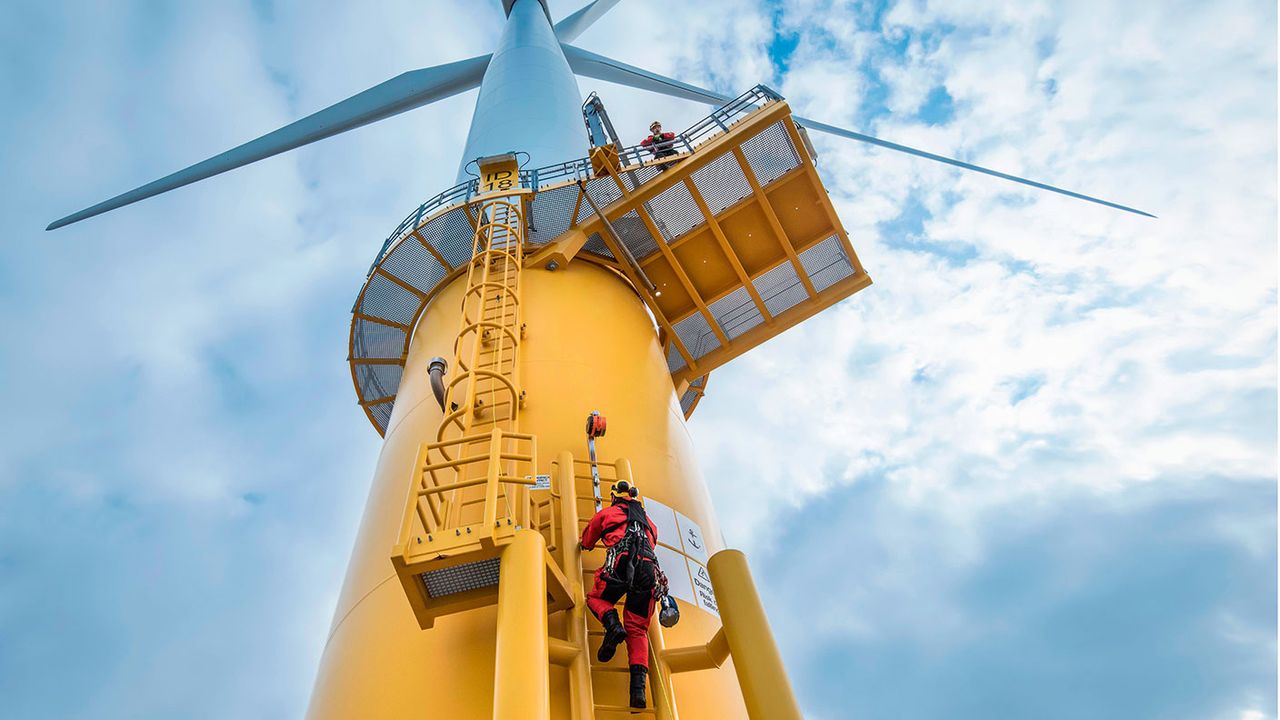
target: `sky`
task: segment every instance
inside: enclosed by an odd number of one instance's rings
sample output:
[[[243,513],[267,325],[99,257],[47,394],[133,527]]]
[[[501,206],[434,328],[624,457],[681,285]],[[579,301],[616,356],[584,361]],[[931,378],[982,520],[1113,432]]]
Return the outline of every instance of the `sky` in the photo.
[[[717,371],[689,426],[729,544],[746,550],[805,717],[1263,720],[1276,717],[1276,87],[1276,5],[1260,1],[1071,2],[770,0],[624,1],[576,42],[583,48],[733,95],[763,81],[785,94],[798,114],[1100,196],[1159,215],[1144,219],[814,133],[820,170],[873,286]],[[6,333],[0,356],[0,716],[7,718],[289,718],[303,715],[380,442],[356,403],[345,359],[350,307],[379,243],[411,208],[453,182],[474,91],[49,234],[48,221],[240,143],[399,73],[487,52],[502,29],[497,1],[8,2],[0,8],[0,307]],[[616,126],[639,137],[653,116],[683,127],[707,112],[699,105],[581,78],[604,97]],[[557,19],[583,3],[551,0]]]

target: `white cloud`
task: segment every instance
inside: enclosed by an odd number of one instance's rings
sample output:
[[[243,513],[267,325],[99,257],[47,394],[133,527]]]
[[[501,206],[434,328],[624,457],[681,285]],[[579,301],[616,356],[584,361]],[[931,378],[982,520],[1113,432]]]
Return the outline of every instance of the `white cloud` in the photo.
[[[1111,489],[1172,474],[1272,475],[1275,470],[1275,440],[1264,431],[1247,437],[1221,422],[1242,412],[1241,393],[1274,391],[1275,156],[1273,87],[1259,92],[1258,78],[1274,73],[1274,42],[1265,23],[1244,22],[1259,6],[1142,10],[1100,2],[1086,8],[976,3],[897,4],[884,21],[896,31],[944,33],[934,52],[909,52],[881,72],[895,97],[921,97],[920,77],[939,79],[956,101],[956,116],[946,128],[926,128],[903,116],[881,119],[878,134],[1154,210],[1162,219],[1145,220],[879,152],[860,154],[838,140],[819,139],[825,175],[875,286],[719,374],[694,423],[695,436],[714,453],[708,471],[714,485],[736,456],[783,458],[748,480],[761,507],[746,517],[725,513],[740,539],[772,502],[796,502],[794,487],[813,494],[873,471],[922,487],[921,501],[972,471],[985,478],[977,497],[1005,498],[1079,484]],[[918,239],[884,236],[880,228],[914,194],[932,213]],[[795,65],[786,86],[817,85],[859,58],[850,53]],[[973,255],[957,265],[918,250],[918,241],[961,244]],[[1218,15],[1237,36],[1229,48],[1188,28]],[[1214,128],[1213,135],[1168,124],[1194,89],[1200,128]],[[763,429],[733,421],[744,402],[769,411]],[[1014,405],[1008,387],[1027,376],[1041,384],[1034,394]],[[792,96],[800,112],[822,119],[821,102]],[[827,21],[801,7],[790,23],[802,27]],[[1222,353],[1236,358],[1230,368],[1193,367]],[[1043,89],[1052,77],[1056,95]]]
[[[870,112],[868,65],[878,68],[890,113],[858,129],[1134,205],[1162,216],[1145,220],[813,133],[825,179],[875,286],[717,372],[691,426],[729,539],[758,558],[819,507],[874,482],[887,484],[894,508],[865,518],[882,550],[846,589],[854,606],[891,610],[899,627],[925,616],[939,648],[1005,620],[957,610],[948,592],[999,544],[986,527],[1077,494],[1122,499],[1142,488],[1275,476],[1275,8],[1264,3],[896,2],[877,31],[865,5],[808,0],[785,6],[720,0],[691,4],[622,3],[578,42],[628,62],[733,94],[759,82],[776,83],[801,115],[853,126]],[[451,182],[473,95],[451,100],[46,236],[38,229],[56,216],[219,151],[403,71],[481,53],[497,36],[496,2],[362,6],[292,2],[176,7],[80,5],[62,15],[33,4],[9,9],[0,91],[18,101],[0,115],[7,142],[1,208],[10,221],[0,248],[0,309],[12,330],[1,357],[7,442],[0,449],[0,496],[86,524],[103,508],[124,507],[94,556],[103,593],[71,606],[39,607],[41,573],[11,571],[19,591],[0,595],[0,624],[49,629],[84,616],[87,629],[135,628],[141,660],[102,643],[68,680],[123,715],[141,680],[198,654],[245,661],[221,674],[229,688],[256,674],[282,678],[277,685],[210,705],[217,717],[295,714],[305,699],[378,440],[354,404],[343,360],[347,311],[374,248],[405,211]],[[157,578],[187,587],[212,629],[191,641],[150,636],[135,604]],[[704,115],[703,106],[580,79],[583,92],[600,89],[623,136],[638,138],[653,116],[679,127]],[[52,568],[75,559],[37,536],[34,519],[0,514],[0,531]],[[1210,524],[1215,534],[1256,557],[1275,557],[1262,520],[1241,524],[1233,517]],[[863,638],[876,636],[878,617],[830,611],[811,620],[818,627]],[[912,115],[937,85],[954,97],[954,117],[943,126],[923,126]],[[788,75],[778,78],[766,51],[774,30],[800,33]],[[885,231],[913,201],[929,211],[916,237]],[[128,555],[154,545],[150,532],[171,539],[176,550],[134,562]],[[181,682],[145,709],[161,714],[185,701]],[[236,643],[276,640],[281,654],[259,659]],[[806,557],[826,558],[830,539],[795,538]],[[114,667],[115,691],[94,685],[100,667]],[[1230,714],[1252,718],[1266,703],[1253,697]],[[219,607],[229,583],[247,607]],[[783,638],[811,636],[781,619]],[[302,561],[288,549],[302,543],[316,550]],[[557,17],[579,3],[552,2]],[[888,46],[912,35],[903,55]]]

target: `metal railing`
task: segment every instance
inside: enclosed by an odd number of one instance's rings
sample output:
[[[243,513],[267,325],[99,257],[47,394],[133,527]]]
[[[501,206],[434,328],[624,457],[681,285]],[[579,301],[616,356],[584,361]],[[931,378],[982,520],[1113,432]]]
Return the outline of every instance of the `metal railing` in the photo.
[[[473,531],[468,526],[480,525],[475,539],[491,546],[504,521],[517,527],[528,527],[538,506],[528,494],[535,483],[536,461],[536,440],[532,435],[508,432],[495,428],[488,432],[421,446],[414,467],[411,489],[400,532],[399,543],[402,548],[413,548],[412,539],[436,543],[437,537],[453,529],[459,536],[464,528],[470,537]],[[461,518],[459,504],[461,491],[482,487],[479,524]],[[442,455],[453,459],[437,459]]]
[[[761,83],[716,109],[670,141],[670,147],[677,151],[677,155],[661,158],[666,161],[694,151],[698,147],[718,135],[728,131],[732,125],[763,105],[784,99],[777,92]],[[412,233],[440,209],[462,204],[478,193],[478,179],[473,179],[447,189],[426,201],[406,217],[384,242],[368,271],[369,276],[396,243]],[[519,182],[522,189],[537,191],[545,187],[594,177],[589,156],[535,169],[519,171]],[[651,148],[637,144],[619,150],[619,162],[624,167],[636,166],[659,159]]]

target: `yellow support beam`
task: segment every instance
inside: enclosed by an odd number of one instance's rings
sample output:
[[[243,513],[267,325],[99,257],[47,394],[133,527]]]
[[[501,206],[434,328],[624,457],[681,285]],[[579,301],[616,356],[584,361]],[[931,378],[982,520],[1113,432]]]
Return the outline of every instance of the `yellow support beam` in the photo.
[[[720,668],[729,655],[729,647],[723,626],[705,645],[668,649],[663,650],[662,657],[671,673],[677,673]]]
[[[768,624],[767,617],[752,580],[745,556],[741,551],[728,549],[716,553],[709,560],[708,567],[723,623],[723,628],[748,713],[751,720],[803,720],[778,650]]]
[[[543,567],[546,555],[544,538],[536,531],[525,529],[517,532],[511,542],[502,552],[499,577],[493,708],[495,720],[550,720],[550,685],[546,571]]]
[[[578,648],[588,648],[587,639],[585,593],[582,582],[583,574],[580,544],[574,458],[571,452],[563,451],[557,457],[553,489],[560,494],[562,556],[564,560],[564,567],[574,604],[568,611],[566,621],[568,642]],[[592,720],[594,702],[588,657],[581,651],[569,663],[570,706],[572,720]]]

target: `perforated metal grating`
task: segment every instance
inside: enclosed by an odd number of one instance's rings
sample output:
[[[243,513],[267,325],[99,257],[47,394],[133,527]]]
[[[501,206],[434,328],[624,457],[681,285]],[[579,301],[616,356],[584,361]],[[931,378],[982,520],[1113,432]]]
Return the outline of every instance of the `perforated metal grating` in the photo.
[[[708,308],[723,332],[732,340],[763,322],[763,317],[745,288],[740,287],[724,297],[710,304]]]
[[[753,282],[769,313],[775,316],[794,306],[807,298],[807,292],[798,277],[791,262],[785,261],[764,273]]]
[[[394,395],[399,385],[403,371],[403,366],[391,364],[361,364],[356,367],[357,382],[360,389],[362,398],[371,401]]]
[[[820,292],[841,280],[854,274],[854,269],[842,246],[839,237],[833,235],[800,253],[799,258],[816,290]]]
[[[619,237],[637,259],[642,259],[656,252],[658,247],[656,242],[643,221],[634,210],[613,221],[613,225]]]
[[[411,237],[384,260],[382,268],[426,294],[446,275],[447,270],[426,248],[421,242]]]
[[[580,217],[584,211],[590,213],[590,207],[583,203],[579,204],[578,199],[580,191],[577,185],[567,185],[560,188],[540,192],[534,196],[530,209],[530,225],[527,240],[530,245],[537,245],[552,241],[566,231],[572,225],[575,206]]]
[[[717,214],[752,194],[752,189],[742,172],[735,157],[729,153],[713,160],[693,174],[694,183],[705,200],[712,213]]]
[[[703,223],[705,219],[693,199],[687,187],[682,183],[668,188],[645,204],[645,208],[654,220],[660,231],[669,242]]]
[[[742,150],[752,170],[762,185],[768,184],[801,164],[793,144],[783,124],[779,121],[742,143]]]
[[[593,233],[584,244],[583,249],[612,260],[616,260],[615,256],[611,252],[599,233]]]
[[[673,324],[673,328],[688,352],[692,355],[695,360],[702,358],[708,353],[720,347],[720,343],[704,316],[700,313],[694,313],[688,317]],[[668,361],[669,369],[674,372],[683,368],[687,365],[682,355],[675,350],[673,345],[672,353],[668,353]]]
[[[386,402],[368,406],[368,410],[378,427],[383,428],[387,427],[393,408],[393,402]]]
[[[405,345],[405,334],[402,329],[358,318],[354,321],[356,325],[355,336],[357,345],[353,350],[361,357],[369,357],[386,358],[399,357]]]
[[[368,282],[359,310],[366,315],[384,318],[398,324],[409,324],[414,318],[420,303],[420,298],[397,284],[382,274],[375,274]]]
[[[704,375],[690,382],[689,388],[682,395],[679,402],[682,411],[686,419],[690,417],[695,407],[703,396],[709,375]]]
[[[421,574],[430,598],[438,598],[482,588],[495,586],[499,583],[500,557],[464,564]]]

